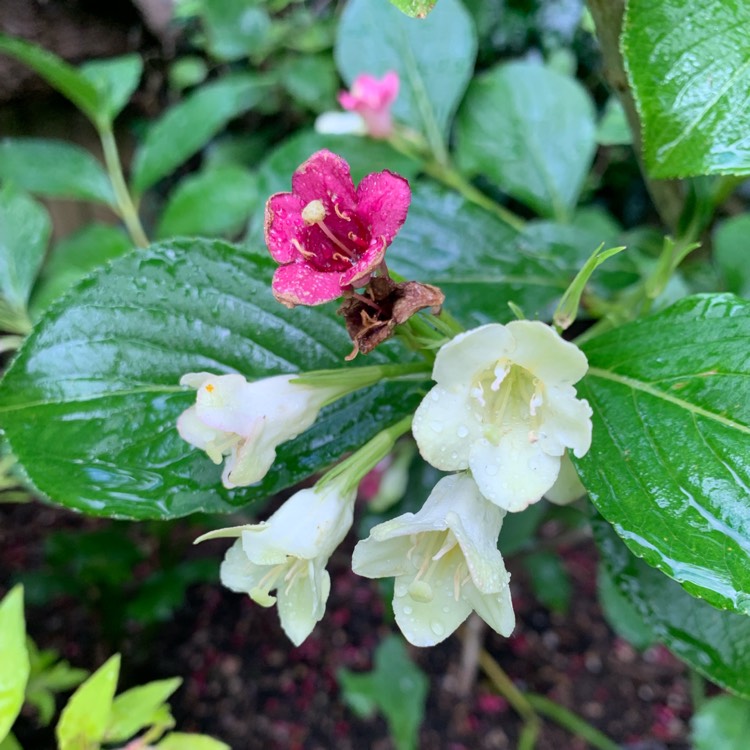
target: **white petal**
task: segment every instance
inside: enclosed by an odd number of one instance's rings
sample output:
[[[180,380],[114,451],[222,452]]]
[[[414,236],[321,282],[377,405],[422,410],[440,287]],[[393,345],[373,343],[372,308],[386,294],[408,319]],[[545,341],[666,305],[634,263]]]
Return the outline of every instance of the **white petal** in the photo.
[[[177,424],[177,429],[181,438],[190,444],[202,450],[206,450],[207,446],[213,441],[221,437],[223,433],[208,426],[198,417],[195,404],[187,409],[178,417]]]
[[[412,430],[421,454],[428,463],[444,471],[459,471],[467,468],[471,444],[481,437],[481,424],[470,407],[468,386],[461,389],[449,390],[438,384],[423,399],[414,416]]]
[[[411,567],[407,559],[408,551],[412,544],[408,537],[400,537],[388,539],[378,540],[371,536],[367,539],[359,541],[355,547],[352,557],[352,569],[355,574],[369,578],[377,578],[398,576],[407,572]]]
[[[313,575],[294,582],[288,591],[281,581],[277,595],[278,600],[277,605],[282,628],[294,645],[298,646],[306,639],[323,616],[325,611],[325,606],[330,590],[330,577],[326,570],[320,567],[314,568]]]
[[[239,538],[227,551],[220,568],[220,579],[223,585],[235,592],[247,593],[255,587],[267,572],[267,568],[253,563],[249,560],[244,552],[241,541]]]
[[[567,452],[562,456],[560,473],[552,488],[545,493],[545,497],[548,501],[558,505],[567,505],[585,496],[588,492],[581,482],[570,458]]]
[[[499,593],[483,594],[468,583],[465,588],[464,595],[470,604],[480,617],[495,631],[501,635],[507,637],[511,635],[515,625],[515,617],[510,594],[510,588],[506,585]]]
[[[458,335],[451,341],[442,347],[437,355],[433,371],[433,379],[439,384],[449,388],[455,385],[463,388],[484,370],[495,365],[496,361],[510,356],[515,348],[515,340],[506,327],[500,324],[488,324]]]
[[[539,429],[539,443],[543,450],[553,455],[561,455],[566,447],[572,449],[576,457],[582,457],[589,450],[591,443],[592,424],[591,420],[592,410],[587,401],[576,398],[573,387],[555,388],[549,398],[549,403],[545,405],[542,414],[543,419]]]
[[[587,359],[581,350],[573,344],[564,340],[549,326],[538,321],[513,321],[506,326],[515,339],[516,345],[512,357],[513,361],[531,372],[546,384],[573,384],[584,376],[588,368]]]
[[[221,431],[243,435],[250,429],[259,416],[253,407],[251,386],[243,376],[235,374],[216,376],[205,381],[197,391],[196,406],[198,417],[207,425]]]
[[[187,373],[182,376],[179,381],[180,385],[187,386],[196,389],[200,388],[204,383],[213,378],[218,377],[214,374],[201,371],[203,372]]]

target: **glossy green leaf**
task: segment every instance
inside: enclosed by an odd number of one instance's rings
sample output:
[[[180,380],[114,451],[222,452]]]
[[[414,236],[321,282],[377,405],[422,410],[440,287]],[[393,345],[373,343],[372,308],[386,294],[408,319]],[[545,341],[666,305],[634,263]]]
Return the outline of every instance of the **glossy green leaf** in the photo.
[[[249,216],[259,203],[257,177],[244,168],[233,166],[225,166],[207,170],[188,177],[181,182],[170,197],[160,221],[156,233],[159,238],[181,235],[192,235],[213,236],[236,233],[246,222]]]
[[[44,258],[51,229],[51,224],[48,213],[42,206],[25,194],[17,191],[10,185],[0,188],[0,329],[25,333],[26,307],[31,290]],[[19,328],[10,327],[15,318],[19,322]]]
[[[432,10],[437,0],[390,0],[392,4],[404,13],[412,17],[423,18]]]
[[[395,636],[388,636],[378,647],[375,653],[373,671],[365,674],[357,674],[345,669],[339,671],[338,676],[344,701],[360,716],[371,716],[377,709],[384,714],[389,725],[391,735],[398,750],[416,750],[419,727],[423,718],[429,681],[422,671],[410,660],[402,639]]]
[[[723,277],[727,290],[750,299],[750,214],[745,213],[730,218],[718,225],[713,236],[714,259]]]
[[[132,187],[137,193],[141,193],[199,151],[234,118],[257,105],[265,95],[269,85],[258,76],[250,74],[236,74],[223,77],[220,81],[203,86],[179,103],[170,108],[149,128],[144,141],[134,154]]]
[[[701,705],[691,720],[693,750],[746,750],[750,733],[750,702],[734,696],[723,695],[712,698]]]
[[[143,729],[153,725],[155,717],[169,698],[179,687],[182,681],[180,677],[152,682],[130,689],[117,696],[114,700],[105,735],[107,743],[120,743],[127,740]]]
[[[541,214],[563,219],[569,216],[576,204],[594,154],[596,143],[595,111],[589,95],[577,81],[534,63],[516,62],[501,64],[476,78],[471,85],[458,114],[456,155],[460,165],[471,175],[483,174],[497,184],[502,190]]]
[[[110,59],[92,61],[81,66],[80,71],[95,87],[99,94],[99,111],[104,113],[109,120],[113,121],[126,105],[137,87],[143,71],[143,62],[139,54],[130,54]]]
[[[80,686],[71,697],[62,712],[55,731],[60,750],[80,750],[80,748],[97,747],[104,738],[111,711],[120,669],[120,656],[118,654],[111,657],[90,677]]]
[[[30,67],[50,84],[54,88],[66,97],[94,122],[100,121],[100,96],[96,86],[79,71],[52,53],[26,41],[0,34],[0,52],[11,56]]]
[[[0,602],[0,741],[7,736],[23,704],[26,684],[29,674],[29,661],[26,646],[26,633],[23,606],[23,590],[21,586],[16,586]]]
[[[607,523],[599,519],[592,524],[602,560],[619,591],[633,606],[657,640],[665,644],[673,653],[711,681],[739,695],[750,698],[750,618],[743,614],[718,610],[706,602],[689,595],[678,584],[633,556]]]
[[[397,71],[400,79],[400,91],[392,110],[396,119],[426,135],[434,149],[441,148],[447,137],[452,117],[472,75],[476,53],[476,33],[471,18],[459,0],[442,0],[425,20],[409,18],[384,0],[350,0],[345,8],[339,25],[335,49],[335,59],[344,80],[349,84],[362,72],[380,77],[390,70]]]
[[[747,139],[750,122],[750,101],[746,95],[750,83],[750,40],[745,32],[750,24],[750,4],[736,0],[706,0],[688,4],[682,0],[629,0],[624,22],[622,47],[633,91],[642,119],[644,156],[649,173],[656,178],[680,177],[713,173],[750,174],[750,144]]]
[[[593,446],[587,455],[575,463],[594,504],[634,553],[682,584],[687,591],[717,606],[750,614],[750,520],[748,509],[750,422],[750,302],[732,296],[707,294],[688,298],[656,315],[626,325],[588,341],[583,348],[589,360],[589,372],[577,390],[593,406]]]
[[[208,736],[202,735],[173,732],[159,742],[156,746],[159,750],[232,750],[229,746],[222,742]]]
[[[104,224],[92,223],[64,238],[53,247],[48,259],[44,265],[40,279],[34,288],[30,307],[33,318],[38,318],[42,311],[54,300],[90,271],[112,259],[119,257],[133,247],[132,241],[120,228]]]
[[[229,492],[220,485],[221,469],[178,437],[175,420],[194,400],[194,393],[177,385],[182,374],[195,371],[240,372],[252,379],[280,373],[339,367],[352,345],[333,306],[287,310],[271,296],[270,279],[276,265],[266,253],[247,253],[220,241],[174,241],[128,254],[84,279],[77,288],[48,310],[0,382],[0,422],[12,449],[37,490],[59,503],[95,514],[133,518],[176,517],[198,511],[226,511],[294,484],[330,464],[415,408],[419,398],[420,383],[384,383],[351,395],[326,408],[314,427],[279,449],[279,459],[261,484]],[[356,364],[373,364],[404,359],[403,351],[386,346]]]
[[[109,179],[104,169],[91,153],[80,147],[61,141],[33,138],[7,138],[0,141],[0,179],[14,183],[19,188],[44,196],[80,199],[115,205],[115,199]]]

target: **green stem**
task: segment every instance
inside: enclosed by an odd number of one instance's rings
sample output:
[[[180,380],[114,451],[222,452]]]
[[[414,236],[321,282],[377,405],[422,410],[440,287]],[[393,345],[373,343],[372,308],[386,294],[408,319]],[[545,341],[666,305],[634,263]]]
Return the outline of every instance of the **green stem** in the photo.
[[[335,388],[340,390],[332,399],[335,400],[346,393],[376,384],[384,380],[422,380],[429,379],[431,372],[431,367],[422,361],[396,364],[328,369],[301,373],[290,382],[320,388]]]
[[[510,704],[523,719],[528,722],[539,722],[539,717],[536,711],[525,695],[518,689],[507,674],[486,650],[481,650],[479,657],[479,664],[498,691]]]
[[[574,735],[583,739],[592,746],[600,750],[620,750],[620,746],[580,717],[567,709],[541,695],[530,693],[526,697],[535,710],[550,719]]]
[[[139,247],[148,247],[149,241],[141,224],[138,213],[126,184],[116,143],[111,128],[107,126],[100,129],[99,133],[107,169],[114,192],[119,213],[135,245]]]

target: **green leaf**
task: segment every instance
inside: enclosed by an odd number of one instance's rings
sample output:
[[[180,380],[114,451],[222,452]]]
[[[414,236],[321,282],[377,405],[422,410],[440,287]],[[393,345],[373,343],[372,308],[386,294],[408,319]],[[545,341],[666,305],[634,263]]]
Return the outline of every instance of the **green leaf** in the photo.
[[[149,129],[144,141],[134,154],[132,186],[137,193],[141,193],[199,151],[234,118],[257,105],[263,98],[269,85],[258,76],[250,74],[236,74],[227,76],[217,82],[205,85],[168,110]]]
[[[207,48],[211,55],[220,60],[229,61],[258,56],[262,58],[273,34],[272,21],[267,11],[251,0],[202,0],[202,16],[207,38]]]
[[[750,5],[736,0],[704,0],[698,3],[686,3],[682,0],[629,0],[624,21],[622,47],[633,91],[642,119],[644,156],[649,172],[655,179],[717,173],[726,174],[750,174],[750,145],[746,139],[750,125],[750,102],[746,94],[750,84],[750,40],[745,32],[750,24]]]
[[[422,18],[426,17],[435,5],[436,0],[390,0],[391,3],[401,11],[411,17]]]
[[[232,750],[229,746],[220,741],[205,735],[201,735],[184,733],[173,732],[157,744],[158,750]]]
[[[325,408],[316,426],[279,448],[279,458],[265,480],[257,486],[228,491],[220,483],[221,468],[179,438],[175,428],[176,417],[194,401],[194,393],[177,385],[183,373],[206,370],[222,373],[238,371],[252,379],[281,373],[340,367],[352,344],[332,306],[287,310],[273,298],[269,282],[276,265],[267,254],[247,253],[220,241],[174,241],[126,255],[92,274],[48,310],[0,382],[0,422],[14,454],[38,491],[64,505],[95,514],[131,518],[171,518],[199,511],[222,512],[275,493],[326,467],[414,409],[419,398],[420,383],[384,383],[358,392]],[[367,359],[373,364],[405,359],[402,351],[382,347]]]
[[[545,502],[541,501],[532,504],[523,511],[507,514],[504,519],[497,545],[504,557],[508,558],[518,553],[535,546],[534,537],[537,529],[544,519],[550,506]]]
[[[715,231],[713,239],[714,258],[723,276],[727,290],[750,299],[750,214],[745,213],[728,219],[720,224]]]
[[[29,662],[26,644],[26,637],[23,607],[23,590],[21,586],[15,586],[0,602],[0,740],[7,736],[23,705],[25,689],[29,674]]]
[[[515,62],[501,64],[476,78],[470,86],[457,118],[456,157],[462,168],[472,175],[482,174],[494,182],[505,192],[543,215],[566,219],[575,207],[594,154],[596,129],[594,106],[586,90],[575,80],[533,63]]]
[[[114,700],[105,735],[107,743],[120,743],[126,741],[141,730],[154,724],[154,718],[172,694],[178,689],[182,682],[181,677],[151,682],[131,689],[117,696]]]
[[[48,213],[42,206],[25,194],[17,191],[10,185],[0,188],[0,303],[4,300],[9,311],[3,316],[0,304],[0,329],[21,333],[27,332],[26,307],[31,289],[44,258],[51,229],[51,224]],[[14,315],[19,327],[13,328],[6,324],[13,323]],[[12,319],[5,321],[6,315]]]
[[[392,111],[396,119],[424,134],[438,156],[447,138],[452,117],[472,75],[477,48],[476,33],[471,18],[459,0],[443,0],[425,20],[410,19],[384,0],[350,0],[345,8],[339,25],[335,49],[335,59],[344,80],[350,85],[359,74],[365,73],[380,76],[393,69],[400,77],[400,91]]]
[[[73,694],[61,714],[56,730],[59,750],[78,750],[92,746],[98,747],[104,737],[112,708],[112,704],[116,689],[120,666],[120,656],[118,654],[111,657],[89,678]]]
[[[592,524],[602,560],[620,592],[636,610],[656,639],[664,644],[677,656],[707,678],[726,689],[750,699],[750,619],[746,615],[718,610],[706,602],[688,595],[678,584],[633,556],[607,523],[600,519]]]
[[[0,141],[0,179],[6,180],[25,190],[44,196],[86,200],[115,205],[115,199],[109,179],[101,164],[85,149],[65,142],[38,138],[7,138]]]
[[[280,82],[297,103],[317,113],[337,109],[336,94],[340,86],[338,75],[333,61],[329,54],[287,57],[277,68],[280,78]]]
[[[212,236],[236,233],[246,222],[248,217],[259,202],[257,177],[244,168],[233,166],[224,166],[210,169],[188,177],[182,181],[170,197],[157,228],[157,237],[162,238],[179,235],[195,235]]]
[[[401,638],[389,636],[377,648],[374,659],[374,670],[366,674],[357,674],[345,669],[339,671],[338,676],[344,701],[360,716],[370,716],[377,708],[383,713],[388,723],[392,737],[398,750],[413,750],[417,747],[418,731],[423,718],[429,681],[422,671],[410,660]]]
[[[21,745],[16,739],[13,734],[9,734],[4,740],[0,741],[0,750],[23,750]]]
[[[653,633],[638,611],[624,594],[620,592],[614,580],[604,564],[599,564],[597,572],[597,591],[599,603],[609,624],[616,633],[627,641],[638,650],[644,650],[653,644],[655,640]]]
[[[523,564],[529,574],[535,597],[546,607],[556,613],[564,613],[568,611],[572,594],[572,587],[569,575],[563,565],[559,555],[548,551],[538,551],[523,557]]]
[[[625,145],[632,145],[633,138],[624,109],[618,98],[614,95],[608,100],[598,125],[596,136],[597,143],[604,146]]]
[[[72,102],[94,123],[101,123],[100,112],[100,95],[95,85],[83,74],[52,53],[28,42],[0,34],[0,52],[11,56],[30,67],[50,84],[54,88]]]
[[[81,66],[80,71],[95,87],[99,95],[99,111],[104,114],[109,121],[113,121],[126,105],[137,87],[143,71],[143,62],[140,56],[136,53],[110,59],[92,61]]]
[[[44,265],[40,279],[34,288],[31,303],[32,317],[36,319],[48,305],[89,272],[108,261],[120,256],[132,248],[132,242],[124,232],[119,228],[104,224],[92,223],[64,238],[53,247],[48,260]]]
[[[723,695],[712,698],[703,704],[691,719],[692,739],[694,750],[745,750],[750,732],[750,702],[734,696]]]
[[[750,303],[729,295],[704,295],[687,298],[658,314],[623,326],[591,340],[583,347],[591,368],[578,387],[579,395],[588,400],[593,409],[593,446],[585,458],[575,461],[592,501],[635,554],[681,583],[693,595],[703,597],[715,606],[750,613],[750,523],[746,512],[750,471],[746,458],[750,434],[750,358],[747,354],[750,337]]]

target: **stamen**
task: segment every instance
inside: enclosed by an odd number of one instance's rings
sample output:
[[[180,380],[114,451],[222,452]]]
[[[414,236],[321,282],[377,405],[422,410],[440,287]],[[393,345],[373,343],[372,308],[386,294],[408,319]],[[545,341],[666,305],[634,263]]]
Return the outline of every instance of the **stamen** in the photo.
[[[538,407],[542,406],[544,402],[543,397],[539,391],[535,391],[529,403],[529,410],[531,416],[536,416]]]
[[[478,401],[482,407],[486,407],[486,402],[484,398],[484,394],[483,387],[481,383],[470,390],[470,395]]]
[[[340,210],[338,204],[334,203],[334,210],[337,216],[341,219],[348,222],[351,221],[351,217],[347,213]]]
[[[502,383],[511,370],[511,366],[507,364],[503,366],[499,364],[497,364],[494,370],[495,379],[491,385],[491,390],[497,392],[500,388]]]
[[[314,258],[314,253],[305,249],[303,245],[295,238],[291,240],[291,243],[303,257],[308,258]]]
[[[338,252],[335,252],[332,256],[333,261],[334,260],[340,260],[346,262],[351,262],[352,260],[351,256],[346,256]]]
[[[339,240],[324,223],[323,220],[315,223],[331,242],[332,242],[343,251],[350,260],[353,257],[354,253]]]

